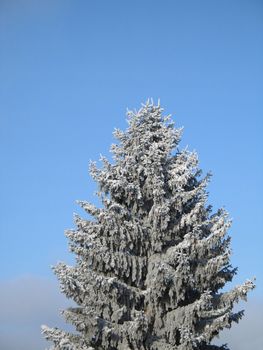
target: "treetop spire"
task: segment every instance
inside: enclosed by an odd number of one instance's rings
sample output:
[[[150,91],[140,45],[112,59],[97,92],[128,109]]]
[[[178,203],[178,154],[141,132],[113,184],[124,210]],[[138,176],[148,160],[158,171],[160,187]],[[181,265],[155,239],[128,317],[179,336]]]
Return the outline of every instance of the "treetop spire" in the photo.
[[[233,306],[240,298],[244,299],[249,291],[254,288],[254,283],[249,281],[226,292],[222,292],[222,287],[233,278],[237,271],[230,263],[231,250],[228,232],[231,222],[226,211],[222,208],[212,214],[212,207],[206,204],[208,194],[206,188],[211,174],[201,177],[197,153],[177,148],[183,131],[175,128],[170,116],[164,117],[161,105],[149,100],[136,112],[128,111],[128,127],[126,131],[115,129],[114,134],[119,143],[111,146],[115,162],[111,163],[106,157],[101,156],[102,167],[98,168],[95,162],[90,163],[90,174],[97,183],[103,207],[99,208],[85,201],[78,202],[85,212],[92,216],[92,221],[75,215],[75,229],[66,231],[70,249],[77,257],[75,267],[60,263],[53,269],[60,283],[61,291],[78,305],[63,311],[64,318],[75,326],[76,332],[72,334],[44,326],[43,331],[45,337],[53,342],[52,350],[227,350],[226,345],[218,346],[212,344],[212,340],[223,329],[238,321],[243,315],[242,311],[233,313]]]

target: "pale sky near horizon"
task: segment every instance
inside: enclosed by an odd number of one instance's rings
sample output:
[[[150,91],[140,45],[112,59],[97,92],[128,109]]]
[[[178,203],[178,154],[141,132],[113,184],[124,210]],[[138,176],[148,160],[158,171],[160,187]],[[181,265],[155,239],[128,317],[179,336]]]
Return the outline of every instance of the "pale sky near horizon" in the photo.
[[[230,233],[232,237],[233,265],[239,268],[234,284],[256,276],[258,285],[249,298],[252,306],[249,310],[262,310],[263,296],[262,263],[262,221],[263,119],[262,85],[263,69],[263,2],[258,0],[142,1],[26,0],[0,0],[0,101],[1,217],[0,230],[1,240],[0,301],[2,306],[10,305],[0,320],[0,350],[44,349],[45,343],[41,341],[38,332],[41,317],[55,325],[59,303],[64,307],[65,301],[60,299],[50,266],[61,260],[71,263],[73,259],[67,251],[67,242],[63,233],[65,229],[73,227],[72,212],[82,213],[73,201],[81,199],[97,202],[93,194],[96,188],[88,174],[89,159],[98,160],[100,153],[108,156],[114,128],[126,129],[126,108],[136,109],[151,96],[157,103],[159,97],[166,114],[172,114],[177,127],[185,126],[181,145],[197,151],[204,173],[211,170],[213,175],[209,190],[209,201],[215,210],[223,205],[234,219]],[[256,338],[253,350],[258,350],[262,337],[250,321],[247,339]],[[19,298],[20,288],[23,302],[31,311],[23,320],[24,308],[15,307],[12,298]],[[245,342],[229,336],[233,350],[245,350]],[[24,345],[14,342],[21,336]],[[50,307],[45,296],[50,295]]]

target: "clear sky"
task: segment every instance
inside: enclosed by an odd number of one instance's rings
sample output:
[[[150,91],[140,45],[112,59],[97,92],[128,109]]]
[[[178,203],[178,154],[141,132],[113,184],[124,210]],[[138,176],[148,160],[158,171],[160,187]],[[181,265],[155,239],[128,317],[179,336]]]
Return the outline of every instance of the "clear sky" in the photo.
[[[49,266],[61,260],[71,263],[73,259],[67,251],[67,243],[63,233],[65,229],[73,227],[72,212],[80,212],[74,201],[81,198],[97,203],[93,194],[96,188],[88,174],[89,159],[98,160],[100,153],[108,156],[114,127],[126,129],[126,108],[137,109],[149,97],[160,100],[167,114],[172,114],[177,126],[184,126],[182,145],[198,152],[201,166],[205,171],[211,170],[214,175],[209,189],[211,202],[215,208],[225,206],[233,220],[231,231],[233,254],[232,264],[239,267],[239,273],[234,282],[240,283],[247,278],[257,276],[257,288],[248,299],[255,313],[263,301],[262,258],[263,234],[262,230],[263,120],[262,86],[263,70],[263,2],[259,0],[141,1],[37,0],[0,0],[0,7],[0,184],[1,241],[0,302],[4,313],[0,320],[0,348],[6,350],[43,349],[46,344],[40,341],[39,323],[57,324],[57,309],[66,303],[57,293],[58,287]],[[236,327],[236,338],[227,333],[226,338],[233,350],[247,349]],[[246,339],[257,338],[253,350],[259,350],[259,334],[254,334],[257,325],[247,329]]]

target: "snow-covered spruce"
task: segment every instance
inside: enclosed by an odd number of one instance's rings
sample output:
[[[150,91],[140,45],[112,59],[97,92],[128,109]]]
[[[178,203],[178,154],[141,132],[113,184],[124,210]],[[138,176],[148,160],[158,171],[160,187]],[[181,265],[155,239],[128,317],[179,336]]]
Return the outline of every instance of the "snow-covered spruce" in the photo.
[[[206,205],[207,194],[206,188],[210,175],[201,178],[197,154],[177,149],[182,129],[175,129],[170,117],[163,117],[161,106],[148,102],[137,112],[128,112],[128,129],[124,132],[117,129],[114,134],[119,142],[111,148],[114,158],[114,165],[102,156],[102,169],[91,163],[90,172],[99,187],[98,195],[103,203],[103,208],[97,208],[86,201],[79,201],[80,206],[94,219],[87,220],[75,215],[76,229],[65,232],[70,241],[70,250],[77,255],[76,265],[72,267],[62,263],[57,265],[54,270],[60,282],[62,292],[78,305],[63,311],[64,318],[76,327],[76,334],[71,334],[58,329],[44,326],[42,330],[47,340],[53,341],[53,350],[170,350],[192,350],[227,349],[226,345],[220,346],[211,345],[211,341],[221,330],[242,318],[243,312],[232,313],[233,304],[240,299],[246,299],[248,291],[255,287],[250,280],[228,292],[220,291],[227,281],[231,281],[237,270],[230,265],[230,239],[227,233],[230,223],[226,212],[221,209],[212,215],[211,207]]]

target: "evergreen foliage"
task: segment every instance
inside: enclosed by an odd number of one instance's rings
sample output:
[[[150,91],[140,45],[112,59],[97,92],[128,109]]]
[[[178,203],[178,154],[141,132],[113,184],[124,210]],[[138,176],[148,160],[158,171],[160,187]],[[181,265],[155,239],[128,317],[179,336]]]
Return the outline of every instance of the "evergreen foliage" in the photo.
[[[249,281],[226,292],[222,292],[222,287],[233,278],[237,270],[230,265],[230,238],[227,233],[230,223],[226,211],[221,209],[214,213],[208,204],[206,187],[211,174],[202,178],[196,154],[177,148],[183,130],[175,128],[170,116],[163,118],[161,106],[148,101],[138,112],[128,112],[128,128],[125,132],[116,129],[114,134],[118,141],[111,149],[114,159],[113,165],[105,157],[101,158],[103,166],[99,169],[93,161],[90,166],[90,174],[99,186],[98,194],[104,207],[98,208],[86,201],[79,201],[80,206],[93,217],[90,221],[75,215],[75,230],[65,231],[70,243],[70,249],[76,256],[76,264],[72,267],[60,262],[54,269],[60,283],[61,291],[77,305],[62,312],[66,320],[75,326],[77,332],[73,334],[54,328],[43,326],[43,333],[47,339],[53,342],[53,350],[212,350],[227,349],[227,345],[219,346],[211,345],[211,341],[222,329],[231,327],[232,322],[238,322],[244,312],[232,313],[233,305],[240,299],[246,299],[248,291],[254,288],[253,282]]]

